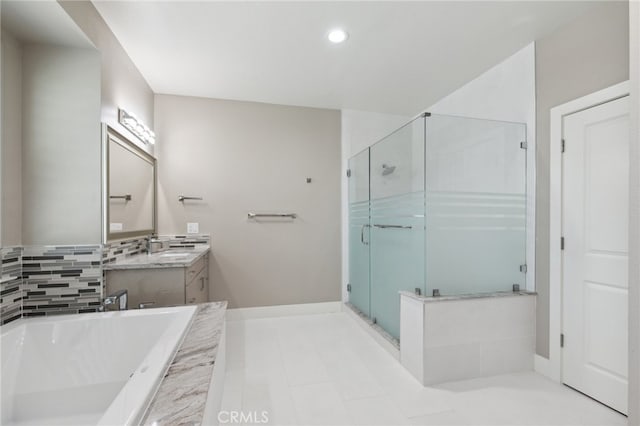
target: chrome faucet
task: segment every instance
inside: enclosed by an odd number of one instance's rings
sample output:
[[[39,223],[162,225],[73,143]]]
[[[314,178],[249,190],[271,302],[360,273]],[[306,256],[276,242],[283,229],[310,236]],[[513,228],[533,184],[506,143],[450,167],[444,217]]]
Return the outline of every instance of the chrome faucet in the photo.
[[[156,237],[152,237],[148,239],[147,248],[148,253],[151,254],[163,251],[168,250],[170,245],[169,240],[163,239]]]
[[[119,311],[128,309],[128,291],[125,289],[116,292],[110,295],[104,299],[103,307],[105,311]]]

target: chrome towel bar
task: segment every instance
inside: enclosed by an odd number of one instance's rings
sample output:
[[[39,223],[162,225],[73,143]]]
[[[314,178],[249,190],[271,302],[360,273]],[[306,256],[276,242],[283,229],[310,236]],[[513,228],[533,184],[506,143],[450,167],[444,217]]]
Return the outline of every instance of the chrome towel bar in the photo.
[[[297,214],[295,213],[251,213],[251,212],[247,214],[247,218],[251,219],[263,217],[278,218],[289,218],[293,219],[297,218]]]
[[[201,197],[194,197],[188,196],[180,195],[178,196],[178,200],[179,202],[183,202],[186,200],[203,200],[203,198]]]
[[[123,199],[126,201],[130,201],[132,200],[132,196],[129,194],[125,194],[127,195],[110,195],[109,198],[112,199]]]
[[[412,229],[412,226],[408,225],[396,225],[378,224],[374,224],[373,226],[377,228],[381,228],[384,229],[388,228],[397,229]]]

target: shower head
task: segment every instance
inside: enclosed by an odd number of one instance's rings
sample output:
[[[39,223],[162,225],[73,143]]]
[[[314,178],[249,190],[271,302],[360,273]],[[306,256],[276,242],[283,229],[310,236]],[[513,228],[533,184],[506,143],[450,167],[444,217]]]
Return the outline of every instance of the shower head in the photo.
[[[395,166],[391,166],[384,164],[382,164],[383,172],[382,170],[382,175],[385,176],[390,174],[393,173],[396,167]]]

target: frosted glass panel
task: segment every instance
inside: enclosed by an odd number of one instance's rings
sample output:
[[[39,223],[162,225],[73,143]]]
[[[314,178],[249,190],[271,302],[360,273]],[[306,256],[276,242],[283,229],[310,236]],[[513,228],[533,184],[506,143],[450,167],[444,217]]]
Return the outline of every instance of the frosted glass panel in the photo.
[[[525,289],[525,275],[520,268],[526,258],[526,151],[520,147],[526,136],[525,124],[492,121],[449,116],[432,115],[416,119],[350,160],[349,197],[349,281],[351,286],[349,301],[395,338],[399,338],[399,292],[420,290],[425,296],[431,296],[435,288],[443,295],[470,294],[512,290],[514,283]]]
[[[370,191],[371,195],[370,213],[371,219],[370,237],[371,277],[371,315],[379,325],[393,336],[399,339],[399,290],[413,291],[418,288],[424,291],[425,280],[424,265],[424,118],[420,117],[371,147]]]
[[[370,315],[370,291],[369,244],[370,238],[369,215],[369,149],[353,157],[349,161],[350,176],[349,181],[349,283],[351,289],[349,293],[349,302],[365,314]]]
[[[438,288],[443,295],[477,293],[511,290],[514,283],[525,289],[525,274],[520,271],[520,265],[525,264],[526,232],[526,151],[519,146],[526,138],[526,128],[523,124],[433,115],[426,120],[426,183],[425,187],[426,207],[426,263],[427,293]]]

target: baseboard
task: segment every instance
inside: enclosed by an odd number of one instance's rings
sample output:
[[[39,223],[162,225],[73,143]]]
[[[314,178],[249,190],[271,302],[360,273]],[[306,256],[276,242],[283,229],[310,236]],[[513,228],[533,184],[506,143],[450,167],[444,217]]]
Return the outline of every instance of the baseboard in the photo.
[[[537,354],[534,354],[534,371],[546,377],[555,381],[555,377],[551,373],[550,360]]]
[[[283,305],[256,307],[243,308],[227,309],[226,316],[227,321],[232,321],[254,319],[268,318],[288,316],[316,314],[329,313],[336,313],[341,312],[342,302],[337,301],[333,302],[327,302],[299,304]]]
[[[343,304],[341,309],[351,318],[384,349],[397,360],[399,361],[400,357],[400,352],[398,348],[384,337],[380,333],[374,329],[370,323],[366,321],[359,315],[350,308]]]

